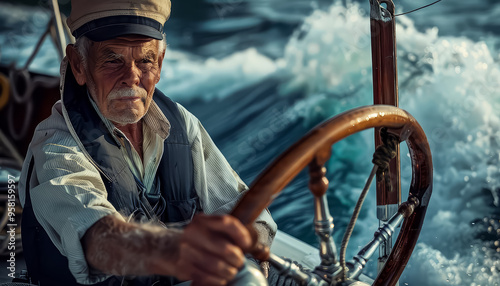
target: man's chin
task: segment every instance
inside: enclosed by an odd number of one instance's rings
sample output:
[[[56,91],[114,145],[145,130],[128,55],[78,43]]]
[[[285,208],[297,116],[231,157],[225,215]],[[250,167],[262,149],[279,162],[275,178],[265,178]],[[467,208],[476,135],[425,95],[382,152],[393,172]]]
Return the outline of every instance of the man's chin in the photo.
[[[134,124],[138,122],[142,119],[142,116],[138,116],[134,114],[135,115],[123,116],[115,116],[117,117],[107,118],[111,121],[116,125],[122,126],[132,124]]]

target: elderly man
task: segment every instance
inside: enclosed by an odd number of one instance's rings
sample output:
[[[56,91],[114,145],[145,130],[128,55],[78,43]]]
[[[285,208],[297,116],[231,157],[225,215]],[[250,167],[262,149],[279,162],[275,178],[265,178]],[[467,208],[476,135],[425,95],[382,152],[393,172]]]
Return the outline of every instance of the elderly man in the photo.
[[[33,281],[42,285],[172,285],[174,278],[209,285],[223,285],[232,279],[243,264],[245,251],[250,250],[255,240],[250,232],[235,218],[227,215],[247,187],[231,168],[197,119],[179,104],[173,102],[154,87],[159,82],[166,45],[162,27],[170,13],[170,0],[72,0],[72,11],[67,23],[78,42],[68,46],[61,67],[61,100],[54,105],[51,115],[37,127],[26,158],[20,182],[20,196],[24,207],[22,231],[26,263]],[[256,222],[260,242],[269,245],[277,228],[268,212],[264,211]]]

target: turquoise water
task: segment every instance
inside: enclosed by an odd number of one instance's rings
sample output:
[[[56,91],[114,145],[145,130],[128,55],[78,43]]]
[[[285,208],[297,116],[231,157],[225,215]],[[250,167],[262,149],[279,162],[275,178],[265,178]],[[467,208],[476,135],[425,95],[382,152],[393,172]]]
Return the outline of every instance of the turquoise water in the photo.
[[[199,1],[200,8],[183,4],[173,15],[166,28],[169,45],[159,88],[197,115],[236,171],[248,183],[274,158],[318,123],[348,109],[372,103],[370,38],[369,33],[368,1],[225,1]],[[470,1],[444,0],[438,4],[410,15],[398,17],[397,35],[398,39],[400,106],[410,112],[420,123],[427,134],[433,155],[434,169],[434,190],[423,230],[408,266],[401,278],[401,285],[500,285],[500,174],[499,170],[500,150],[500,63],[500,6],[494,1]],[[335,240],[339,244],[350,214],[371,167],[373,132],[367,131],[335,145],[332,158],[327,167],[330,183],[329,202],[336,226]],[[48,19],[46,12],[36,6],[20,8],[0,3],[0,63],[16,61],[21,65],[30,54]],[[281,229],[314,245],[312,199],[307,190],[307,176],[302,173],[275,201],[270,208]],[[366,202],[348,251],[351,256],[370,239],[378,223],[375,217],[375,200],[373,189]],[[30,68],[50,74],[58,74],[58,57],[48,40]],[[402,184],[405,198],[411,176],[407,148],[402,146]],[[394,1],[402,12],[429,3],[428,1]],[[373,264],[369,270],[373,274]]]

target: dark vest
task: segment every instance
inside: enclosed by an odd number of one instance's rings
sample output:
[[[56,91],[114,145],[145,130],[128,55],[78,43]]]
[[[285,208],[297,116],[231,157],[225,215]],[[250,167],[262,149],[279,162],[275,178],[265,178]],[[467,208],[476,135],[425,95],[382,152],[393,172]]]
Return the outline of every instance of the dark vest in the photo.
[[[190,146],[187,137],[185,123],[175,103],[159,91],[155,90],[153,98],[171,124],[170,133],[164,144],[164,153],[161,159],[151,193],[146,193],[143,184],[133,175],[123,157],[120,145],[115,141],[89,101],[85,88],[77,85],[68,65],[65,85],[64,104],[68,112],[70,120],[86,150],[97,164],[108,194],[108,199],[121,214],[130,217],[137,222],[152,221],[160,221],[164,223],[180,223],[189,222],[195,212],[201,211],[199,199],[194,188],[193,173],[193,164]],[[25,259],[29,274],[33,280],[43,286],[48,285],[54,286],[61,285],[67,286],[78,285],[69,270],[67,257],[61,255],[35,217],[29,192],[29,184],[34,158],[25,158],[31,161],[26,183],[26,202],[23,210],[22,229],[22,239]],[[150,285],[155,281],[162,281],[161,285],[171,285],[174,279],[167,277],[142,277],[126,281],[122,284],[122,277],[112,277],[98,285],[112,286],[116,285]],[[55,210],[53,215],[58,215]]]

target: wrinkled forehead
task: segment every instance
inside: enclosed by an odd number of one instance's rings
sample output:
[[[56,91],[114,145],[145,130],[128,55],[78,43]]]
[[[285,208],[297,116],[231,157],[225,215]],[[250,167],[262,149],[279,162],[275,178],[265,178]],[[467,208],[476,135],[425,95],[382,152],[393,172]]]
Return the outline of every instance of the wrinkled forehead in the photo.
[[[159,40],[147,37],[140,36],[136,35],[128,35],[126,36],[114,38],[106,41],[94,42],[94,46],[98,48],[102,47],[111,46],[121,46],[125,48],[135,48],[139,47],[150,48],[158,48]]]
[[[159,49],[159,40],[154,39],[135,35],[131,35],[127,36],[114,38],[110,40],[99,42],[94,42],[91,50],[93,54],[97,55],[101,55],[104,53],[109,53],[111,52],[120,53],[126,50],[132,50],[136,54],[153,54],[157,56]]]

